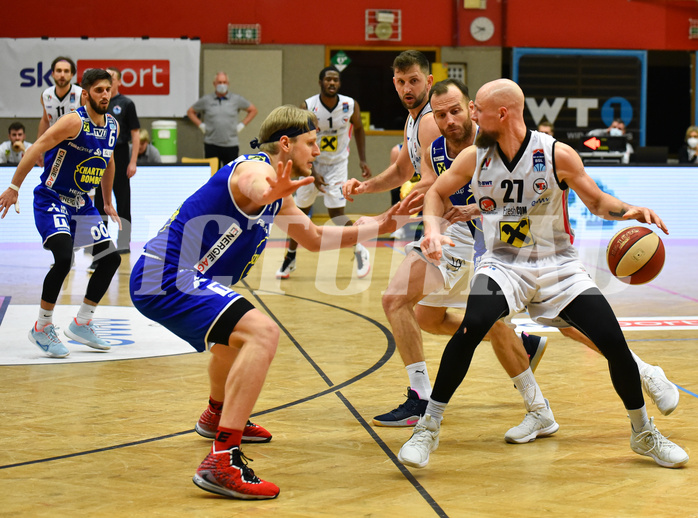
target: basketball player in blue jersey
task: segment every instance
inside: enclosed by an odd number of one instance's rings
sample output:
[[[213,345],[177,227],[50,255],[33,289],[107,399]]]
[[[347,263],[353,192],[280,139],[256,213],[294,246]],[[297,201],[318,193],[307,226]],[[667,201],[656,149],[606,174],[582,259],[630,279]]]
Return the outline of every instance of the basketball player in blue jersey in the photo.
[[[44,133],[28,151],[18,166],[10,186],[0,197],[0,209],[3,219],[12,204],[19,213],[17,202],[19,188],[39,156],[45,152],[45,166],[40,183],[34,190],[34,215],[37,228],[42,238],[44,247],[52,252],[55,261],[44,281],[38,320],[29,333],[29,339],[50,357],[63,358],[70,353],[58,337],[53,321],[53,311],[64,280],[70,271],[73,248],[95,247],[95,251],[106,252],[104,262],[89,281],[84,300],[76,316],[64,332],[70,338],[96,349],[109,350],[109,344],[98,336],[92,321],[96,307],[107,290],[112,278],[120,264],[120,259],[110,240],[107,229],[87,193],[100,183],[105,193],[111,193],[114,171],[112,153],[118,133],[118,125],[114,118],[106,114],[111,92],[111,76],[102,69],[90,69],[83,74],[82,86],[86,104],[75,111],[64,115]],[[120,221],[111,202],[105,212],[120,225]]]
[[[471,179],[473,192],[482,213],[483,232],[487,249],[475,272],[463,321],[445,348],[426,413],[415,426],[412,436],[401,448],[399,457],[403,463],[418,467],[427,466],[431,452],[438,448],[442,416],[451,397],[466,375],[475,349],[494,322],[505,316],[527,308],[532,318],[542,324],[573,326],[589,337],[607,359],[614,388],[622,400],[631,422],[630,448],[638,454],[650,456],[662,467],[678,468],[689,462],[686,452],[661,434],[646,413],[639,370],[611,308],[582,265],[572,244],[572,234],[566,214],[566,197],[571,187],[593,214],[608,220],[635,220],[656,225],[666,233],[668,229],[651,209],[629,205],[602,191],[587,174],[577,153],[570,147],[545,134],[527,129],[523,118],[524,94],[516,83],[506,78],[484,84],[473,103],[472,118],[480,126],[475,146],[460,152],[446,175],[440,175],[425,197],[425,238],[421,244],[424,255],[436,263],[440,261],[444,247],[454,244],[450,238],[442,234],[441,225],[449,197]]]
[[[221,168],[207,183],[185,201],[155,237],[147,243],[131,274],[130,292],[135,308],[187,341],[198,351],[205,351],[212,343],[209,375],[211,388],[209,405],[195,427],[202,436],[215,438],[210,453],[199,467],[193,481],[204,490],[235,498],[252,499],[276,498],[279,487],[255,477],[239,447],[243,441],[266,442],[272,438],[268,431],[248,421],[261,390],[279,340],[279,330],[275,323],[229,286],[245,277],[264,249],[273,222],[307,250],[318,251],[325,246],[323,238],[334,247],[346,247],[396,229],[395,217],[406,217],[421,200],[414,195],[367,225],[347,227],[317,226],[295,205],[292,195],[300,186],[312,184],[312,163],[320,153],[316,140],[317,118],[311,113],[295,106],[287,105],[274,109],[261,126],[260,136],[250,144],[261,149],[260,154],[245,155]]]

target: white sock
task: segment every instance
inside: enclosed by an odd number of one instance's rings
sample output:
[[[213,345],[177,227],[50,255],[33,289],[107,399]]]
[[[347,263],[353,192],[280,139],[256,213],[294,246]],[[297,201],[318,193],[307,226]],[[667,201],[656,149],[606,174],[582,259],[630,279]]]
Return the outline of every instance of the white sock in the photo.
[[[524,401],[525,406],[528,412],[542,409],[546,406],[545,401],[533,373],[530,367],[518,375],[511,378],[515,386],[520,393]]]
[[[635,410],[627,410],[629,419],[630,417],[632,427],[635,432],[638,432],[642,430],[649,424],[649,420],[647,414],[645,405],[639,409]]]
[[[354,249],[355,253],[360,253],[364,248],[364,246],[362,244],[358,243],[357,242]]]
[[[431,394],[431,386],[426,364],[423,360],[409,365],[405,367],[407,371],[410,383],[410,388],[418,393],[420,399],[428,400]]]
[[[630,352],[637,365],[640,372],[645,368],[650,366],[646,363],[631,350],[630,351]]]
[[[425,413],[431,416],[432,420],[433,420],[440,424],[443,418],[447,403],[438,402],[430,398]]]
[[[36,326],[37,330],[41,330],[47,325],[52,323],[53,310],[46,310],[40,307],[39,315],[37,320],[37,324]]]
[[[83,302],[81,305],[76,318],[78,324],[82,325],[86,324],[93,319],[96,308],[96,306],[89,305]]]

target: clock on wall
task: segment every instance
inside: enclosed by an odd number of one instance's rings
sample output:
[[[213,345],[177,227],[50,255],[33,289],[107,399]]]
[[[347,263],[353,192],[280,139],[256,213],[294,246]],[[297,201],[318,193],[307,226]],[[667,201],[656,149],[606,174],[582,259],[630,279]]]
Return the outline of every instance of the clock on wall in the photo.
[[[483,42],[489,40],[493,36],[495,29],[494,24],[491,19],[483,16],[474,19],[470,26],[470,33],[475,40]]]

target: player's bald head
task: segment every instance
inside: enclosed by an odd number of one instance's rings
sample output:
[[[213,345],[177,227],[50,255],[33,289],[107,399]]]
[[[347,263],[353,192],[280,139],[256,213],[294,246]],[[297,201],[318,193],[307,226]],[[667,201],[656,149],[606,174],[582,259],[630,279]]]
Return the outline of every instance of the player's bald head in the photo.
[[[524,106],[524,94],[518,84],[508,79],[498,79],[487,83],[480,88],[477,95],[479,99],[486,102],[490,102],[498,106],[506,107],[508,111],[523,114]]]

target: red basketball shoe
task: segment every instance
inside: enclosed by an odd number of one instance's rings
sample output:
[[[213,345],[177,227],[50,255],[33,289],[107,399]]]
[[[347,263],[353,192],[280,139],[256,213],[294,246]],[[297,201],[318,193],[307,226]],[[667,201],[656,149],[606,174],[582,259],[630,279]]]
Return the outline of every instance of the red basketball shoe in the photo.
[[[196,424],[195,429],[198,434],[209,439],[215,439],[216,434],[221,415],[220,413],[213,412],[209,406],[205,410]],[[272,435],[264,428],[248,420],[243,432],[242,443],[260,442],[268,442],[272,439]]]
[[[259,479],[248,465],[249,459],[240,451],[239,447],[234,447],[229,450],[216,452],[213,444],[211,451],[201,464],[193,478],[193,482],[203,490],[229,497],[243,499],[272,499],[277,497],[280,491],[275,484]]]

